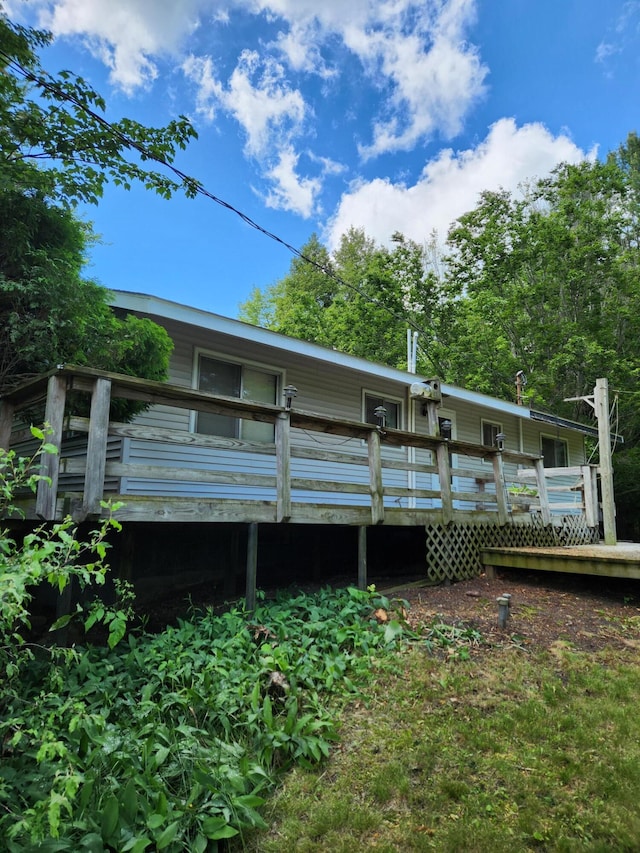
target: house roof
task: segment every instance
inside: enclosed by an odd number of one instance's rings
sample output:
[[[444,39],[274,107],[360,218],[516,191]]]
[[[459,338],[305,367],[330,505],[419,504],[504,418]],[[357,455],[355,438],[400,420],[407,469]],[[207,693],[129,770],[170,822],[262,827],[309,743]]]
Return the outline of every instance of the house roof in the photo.
[[[317,344],[293,338],[258,326],[152,295],[111,289],[111,304],[116,308],[192,325],[218,333],[247,340],[289,353],[300,355],[374,377],[395,381],[404,385],[424,381],[430,377],[414,374],[374,362]],[[532,411],[526,407],[446,383],[441,383],[442,396],[471,403],[496,412],[528,420],[545,420],[568,429],[574,429],[589,435],[597,434],[597,430],[563,418],[561,423],[554,416]]]

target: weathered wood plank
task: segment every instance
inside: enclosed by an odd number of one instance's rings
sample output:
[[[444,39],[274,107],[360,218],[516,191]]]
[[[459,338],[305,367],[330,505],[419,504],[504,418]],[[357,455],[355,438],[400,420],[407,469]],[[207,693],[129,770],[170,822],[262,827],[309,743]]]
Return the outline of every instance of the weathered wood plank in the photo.
[[[582,467],[582,477],[585,513],[587,526],[593,528],[597,527],[599,522],[598,515],[599,503],[598,505],[597,483],[596,478],[597,476],[596,469],[591,466],[587,465]]]
[[[246,570],[246,590],[245,595],[246,607],[248,611],[254,611],[256,604],[257,559],[258,557],[258,524],[254,522],[248,525],[247,549]]]
[[[365,590],[367,586],[367,527],[358,527],[358,555],[357,559],[358,569],[358,588],[361,590]]]
[[[267,455],[275,455],[275,444],[245,441],[238,439],[208,435],[176,429],[144,426],[114,422],[109,423],[109,435],[137,439],[143,441],[154,441],[192,447],[208,447],[218,449],[253,453],[257,452]],[[65,425],[68,429],[79,432],[88,432],[90,419],[72,416],[66,419]]]
[[[551,522],[551,515],[549,501],[549,495],[547,490],[546,475],[543,459],[539,459],[534,462],[534,467],[536,474],[536,483],[543,524],[547,527]]]
[[[379,524],[383,522],[384,518],[384,493],[382,475],[381,454],[380,433],[376,430],[369,432],[368,441],[369,475],[370,483],[371,505],[371,519],[373,524]]]
[[[503,454],[498,452],[493,455],[492,460],[494,475],[499,523],[505,525],[508,521],[508,508],[505,479],[504,476]]]
[[[488,548],[481,551],[481,559],[483,563],[494,567],[585,574],[606,577],[618,577],[632,579],[640,579],[640,560],[637,556],[626,555],[622,549],[618,556],[607,553],[607,549],[600,546],[575,546],[563,548],[513,549]]]
[[[42,456],[41,475],[45,478],[38,483],[36,499],[36,515],[45,520],[54,520],[56,516],[56,506],[60,458],[60,453],[66,396],[67,381],[65,377],[54,375],[48,379],[48,390],[45,411],[45,423],[49,425],[51,431],[46,440],[59,450],[56,454],[47,453]]]
[[[291,516],[291,490],[292,486],[291,479],[290,416],[289,412],[283,412],[278,415],[275,426],[276,460],[277,522],[287,522]]]
[[[439,444],[436,451],[437,466],[442,504],[442,511],[445,524],[449,524],[453,518],[453,505],[449,454],[449,450],[446,444]]]
[[[82,520],[91,514],[98,512],[100,503],[103,499],[110,402],[111,396],[111,383],[109,379],[100,377],[96,378],[91,400],[90,417],[90,423],[88,437],[83,507],[82,511],[83,517],[76,520]]]
[[[144,480],[160,480],[231,485],[240,486],[256,486],[276,489],[276,475],[266,475],[228,471],[219,471],[208,469],[192,469],[163,466],[155,466],[107,461],[105,468],[106,477],[127,477]],[[64,458],[62,469],[65,474],[83,474],[85,469],[85,463],[80,459]]]

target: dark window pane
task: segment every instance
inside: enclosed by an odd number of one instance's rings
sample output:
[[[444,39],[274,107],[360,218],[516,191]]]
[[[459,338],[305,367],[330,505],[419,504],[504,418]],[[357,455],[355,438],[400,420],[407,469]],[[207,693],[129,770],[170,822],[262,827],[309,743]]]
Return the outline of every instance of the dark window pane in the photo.
[[[375,409],[381,406],[386,410],[386,426],[394,429],[399,427],[400,407],[398,403],[383,399],[385,398],[369,395],[365,395],[365,422],[377,425],[379,422],[375,414]]]

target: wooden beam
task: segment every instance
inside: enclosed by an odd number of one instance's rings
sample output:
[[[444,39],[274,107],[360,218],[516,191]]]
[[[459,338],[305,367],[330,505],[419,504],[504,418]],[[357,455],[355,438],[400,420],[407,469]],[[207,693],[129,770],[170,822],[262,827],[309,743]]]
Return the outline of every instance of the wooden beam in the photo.
[[[257,568],[258,542],[258,524],[253,522],[248,525],[246,572],[246,588],[245,595],[246,607],[248,611],[254,611],[256,604]]]
[[[275,426],[276,460],[276,481],[277,523],[289,521],[291,516],[291,464],[290,441],[290,412],[283,412],[278,415]]]
[[[361,590],[365,590],[367,586],[367,530],[366,526],[361,526],[357,528],[358,534],[358,556],[357,560],[358,564],[358,588]]]
[[[41,474],[45,479],[38,482],[36,500],[36,514],[44,520],[54,520],[56,516],[56,503],[59,473],[60,455],[66,396],[67,381],[65,377],[54,375],[49,378],[45,411],[45,423],[51,429],[51,433],[47,436],[47,442],[57,447],[58,453],[46,453],[42,455]]]
[[[380,432],[376,429],[369,432],[368,441],[368,452],[370,483],[371,505],[371,519],[373,524],[379,524],[383,522],[384,518],[384,496],[382,474]]]
[[[84,493],[81,521],[91,514],[99,513],[100,503],[103,499],[110,404],[111,394],[111,383],[109,379],[99,377],[95,381],[91,399],[90,420],[88,439]]]

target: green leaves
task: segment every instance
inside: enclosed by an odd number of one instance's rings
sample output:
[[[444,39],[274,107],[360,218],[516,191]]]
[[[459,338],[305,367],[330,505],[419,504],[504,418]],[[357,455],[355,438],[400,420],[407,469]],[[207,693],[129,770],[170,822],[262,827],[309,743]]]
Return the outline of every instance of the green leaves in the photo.
[[[375,607],[392,604],[371,591],[325,589],[314,595],[282,596],[249,614],[237,609],[218,616],[206,611],[157,635],[142,635],[119,647],[53,651],[46,659],[23,661],[13,688],[5,692],[0,710],[0,739],[4,744],[0,792],[7,807],[0,814],[0,837],[11,831],[16,850],[39,844],[56,832],[61,850],[208,850],[208,846],[265,823],[259,812],[282,770],[295,763],[308,767],[326,758],[337,735],[329,708],[353,695],[377,671],[390,643],[395,646],[401,635],[400,619],[381,627],[370,618]],[[98,604],[92,615],[105,621],[107,610]]]

